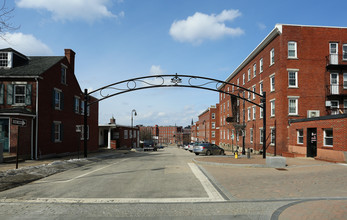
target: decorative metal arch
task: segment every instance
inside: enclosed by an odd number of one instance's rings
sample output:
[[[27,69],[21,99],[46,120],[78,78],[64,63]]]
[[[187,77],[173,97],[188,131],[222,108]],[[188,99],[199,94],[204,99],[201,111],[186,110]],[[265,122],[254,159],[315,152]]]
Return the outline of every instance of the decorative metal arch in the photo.
[[[84,116],[84,131],[87,131],[87,108],[91,105],[99,102],[114,96],[143,89],[157,88],[170,87],[178,87],[202,89],[226,94],[232,97],[244,100],[263,109],[264,114],[263,121],[263,133],[266,134],[266,93],[260,94],[248,89],[235,84],[220,80],[206,77],[189,75],[178,75],[177,73],[173,75],[154,75],[134,78],[110,84],[89,92],[85,88],[84,95],[84,107],[85,111]],[[246,91],[260,97],[262,104],[256,103],[240,95],[240,93],[246,92]],[[226,85],[231,85],[237,88],[239,93],[236,95],[228,91],[221,90]],[[95,101],[88,103],[89,99],[89,96],[98,93],[102,97]],[[87,157],[87,132],[84,132],[84,156]],[[265,135],[263,135],[263,158],[266,158],[266,146]]]

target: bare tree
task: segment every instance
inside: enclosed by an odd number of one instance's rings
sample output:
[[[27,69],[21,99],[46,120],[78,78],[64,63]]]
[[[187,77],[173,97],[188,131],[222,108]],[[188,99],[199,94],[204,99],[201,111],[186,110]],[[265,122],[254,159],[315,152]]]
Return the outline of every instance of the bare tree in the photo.
[[[11,31],[13,31],[19,28],[21,26],[14,26],[10,21],[13,17],[13,13],[15,9],[16,8],[8,8],[6,5],[6,0],[3,0],[3,3],[0,9],[0,35],[3,39],[3,36],[6,32]]]

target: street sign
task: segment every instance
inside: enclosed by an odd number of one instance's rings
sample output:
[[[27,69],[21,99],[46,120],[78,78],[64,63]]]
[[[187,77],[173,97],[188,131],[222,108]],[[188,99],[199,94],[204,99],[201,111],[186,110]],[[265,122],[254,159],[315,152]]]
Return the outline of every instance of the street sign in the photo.
[[[18,125],[22,127],[25,127],[27,122],[25,119],[21,119],[13,118],[12,121],[12,125]]]

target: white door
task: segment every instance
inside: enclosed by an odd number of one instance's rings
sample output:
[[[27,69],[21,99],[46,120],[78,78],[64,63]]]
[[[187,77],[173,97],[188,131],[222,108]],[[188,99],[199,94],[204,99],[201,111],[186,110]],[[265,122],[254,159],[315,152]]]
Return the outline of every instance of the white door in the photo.
[[[330,81],[331,87],[331,94],[339,94],[339,86],[338,77],[338,73],[331,73]]]
[[[338,43],[331,43],[329,44],[330,46],[330,64],[338,64]]]

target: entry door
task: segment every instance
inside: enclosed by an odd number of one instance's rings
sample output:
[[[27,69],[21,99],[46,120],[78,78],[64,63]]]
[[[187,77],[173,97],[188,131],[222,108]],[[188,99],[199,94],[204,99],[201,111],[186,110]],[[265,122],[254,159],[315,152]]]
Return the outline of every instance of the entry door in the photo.
[[[9,152],[9,120],[7,119],[0,119],[0,143],[2,143],[3,147],[3,152]]]
[[[330,78],[331,90],[331,94],[339,94],[339,84],[338,73],[331,73]]]
[[[307,131],[307,157],[316,157],[317,155],[317,129],[315,128],[308,128]]]
[[[338,43],[330,43],[330,64],[338,64]]]

